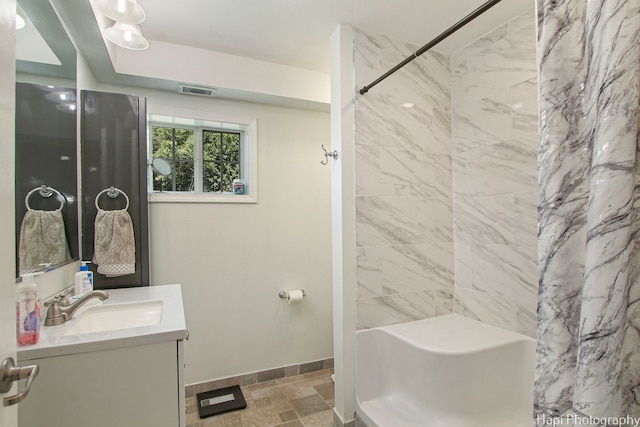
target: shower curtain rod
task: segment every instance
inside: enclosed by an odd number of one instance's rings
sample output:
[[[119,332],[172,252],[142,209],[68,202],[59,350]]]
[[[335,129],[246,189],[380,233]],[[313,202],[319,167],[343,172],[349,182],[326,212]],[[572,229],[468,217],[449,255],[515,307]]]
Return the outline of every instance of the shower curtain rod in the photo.
[[[366,94],[369,90],[382,81],[433,47],[482,14],[498,3],[503,0],[490,0],[485,3],[472,12],[452,26],[423,46],[407,58],[388,71],[377,79],[368,85],[366,85],[358,91],[362,95]]]

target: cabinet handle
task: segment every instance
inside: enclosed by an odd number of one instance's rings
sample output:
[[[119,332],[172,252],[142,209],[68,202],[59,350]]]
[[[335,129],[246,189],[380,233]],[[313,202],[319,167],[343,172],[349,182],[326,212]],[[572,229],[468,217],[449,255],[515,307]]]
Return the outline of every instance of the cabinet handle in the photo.
[[[38,364],[21,367],[15,365],[14,359],[10,357],[5,359],[0,366],[0,376],[1,380],[0,385],[0,393],[7,393],[11,388],[13,382],[23,379],[27,379],[24,390],[16,395],[3,398],[3,406],[10,406],[18,403],[26,398],[30,390],[32,384],[39,372],[39,368]]]
[[[186,330],[186,334],[185,339],[186,340],[188,341],[190,336],[190,334],[189,330]]]

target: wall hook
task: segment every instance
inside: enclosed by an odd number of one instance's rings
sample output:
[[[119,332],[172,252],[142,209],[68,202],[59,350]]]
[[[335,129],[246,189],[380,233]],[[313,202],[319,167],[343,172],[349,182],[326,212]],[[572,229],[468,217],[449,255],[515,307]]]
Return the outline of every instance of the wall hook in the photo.
[[[338,158],[338,154],[337,150],[333,150],[332,152],[329,152],[325,149],[323,143],[321,146],[324,152],[325,160],[320,162],[323,165],[327,165],[328,163],[328,158],[331,157],[335,160],[339,159]]]

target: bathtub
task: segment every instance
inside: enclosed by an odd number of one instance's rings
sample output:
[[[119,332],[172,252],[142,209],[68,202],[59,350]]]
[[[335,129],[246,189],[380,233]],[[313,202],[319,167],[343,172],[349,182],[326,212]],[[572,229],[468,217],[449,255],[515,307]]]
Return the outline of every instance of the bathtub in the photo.
[[[533,387],[535,363],[535,339],[495,327],[455,314],[450,314],[429,319],[364,330],[356,332],[356,413],[370,427],[399,427],[408,426],[447,427],[531,427],[533,416]]]

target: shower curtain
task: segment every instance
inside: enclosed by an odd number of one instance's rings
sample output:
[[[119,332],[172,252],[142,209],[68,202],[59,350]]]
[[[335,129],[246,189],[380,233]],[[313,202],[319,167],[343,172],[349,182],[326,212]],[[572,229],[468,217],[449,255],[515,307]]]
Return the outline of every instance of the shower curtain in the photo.
[[[538,63],[540,71],[540,141],[538,162],[539,190],[538,216],[539,258],[538,340],[535,394],[536,415],[559,416],[569,412],[592,417],[640,416],[640,190],[639,120],[640,38],[640,0],[537,0],[539,26],[538,39]]]

